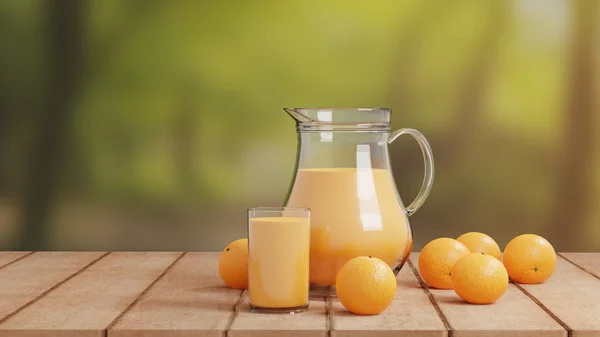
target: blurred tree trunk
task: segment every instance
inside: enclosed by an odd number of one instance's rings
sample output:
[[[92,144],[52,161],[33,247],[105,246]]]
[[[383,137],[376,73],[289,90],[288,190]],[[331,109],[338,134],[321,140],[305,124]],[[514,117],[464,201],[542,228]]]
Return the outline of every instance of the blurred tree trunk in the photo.
[[[570,53],[566,109],[563,122],[562,146],[558,160],[558,169],[556,197],[550,231],[551,239],[560,244],[559,249],[566,250],[579,250],[587,242],[585,230],[586,224],[586,217],[589,215],[593,184],[592,173],[593,136],[594,114],[594,66],[597,56],[594,49],[598,30],[598,1],[576,0],[570,3],[573,7],[572,46]]]
[[[12,123],[12,114],[13,102],[10,93],[10,78],[7,70],[9,66],[7,58],[5,54],[0,52],[0,133],[0,197],[7,193],[8,183],[8,167],[10,164],[8,156],[7,158],[8,149],[9,133]],[[7,46],[9,44],[4,41],[0,41],[1,45]],[[7,29],[7,25],[2,25],[0,28]]]
[[[396,52],[398,56],[397,60],[390,65],[390,82],[388,86],[388,99],[390,103],[399,113],[394,120],[401,125],[405,125],[412,107],[412,91],[414,87],[413,81],[417,63],[420,56],[419,43],[426,38],[426,28],[428,25],[423,22],[437,20],[439,14],[448,15],[447,10],[453,5],[446,2],[442,3],[432,2],[425,2],[419,6],[417,11],[402,28],[399,33],[399,37],[396,48]]]
[[[8,182],[7,181],[8,160],[7,156],[8,148],[8,133],[11,125],[10,114],[11,110],[9,100],[8,91],[4,87],[0,85],[0,197],[2,197],[6,192]],[[3,65],[0,52],[0,74],[2,74],[2,67]]]
[[[44,95],[45,101],[37,117],[37,135],[32,145],[31,156],[28,162],[20,229],[19,249],[36,250],[45,248],[52,203],[57,198],[58,184],[64,153],[68,139],[69,132],[68,128],[81,79],[83,56],[82,51],[83,11],[86,0],[47,0],[42,3],[45,7],[45,16],[46,68],[45,80],[46,88]]]
[[[398,40],[395,52],[397,56],[390,66],[390,77],[387,89],[387,99],[394,112],[392,120],[392,126],[397,125],[401,127],[413,127],[411,116],[418,115],[413,111],[415,103],[414,94],[416,90],[415,78],[420,56],[419,44],[427,38],[428,28],[433,26],[432,22],[439,20],[442,15],[449,15],[450,9],[456,8],[456,3],[444,2],[443,3],[428,1],[420,4],[415,14],[411,16],[407,23],[402,26],[398,33]],[[420,148],[410,141],[396,141],[391,148],[391,164],[398,191],[404,202],[408,204],[410,198],[404,200],[408,196],[416,196],[421,186],[421,181],[412,179],[422,172],[423,168],[422,160],[407,160],[411,158],[421,158]],[[426,134],[428,141],[432,141],[432,136]]]
[[[452,161],[457,162],[456,155],[463,155],[476,140],[482,128],[482,120],[484,116],[484,106],[491,78],[495,69],[494,64],[498,58],[503,35],[505,31],[511,8],[508,1],[489,2],[489,11],[487,25],[481,35],[477,48],[473,53],[463,77],[460,81],[457,95],[458,99],[453,126],[448,129],[450,142],[445,143],[449,150],[444,152],[451,154]]]
[[[427,136],[433,148],[436,166],[443,170],[459,162],[456,156],[464,156],[477,137],[481,124],[481,120],[484,115],[484,106],[487,91],[501,47],[502,37],[505,32],[510,16],[511,7],[510,3],[502,1],[488,1],[488,11],[485,29],[480,34],[476,49],[472,53],[462,77],[458,80],[457,98],[458,104],[451,109],[455,109],[453,124],[445,130],[440,130],[438,136],[432,135]],[[396,72],[402,79],[397,83],[393,85],[403,102],[399,105],[409,111],[413,109],[409,105],[412,85],[410,81],[415,68],[416,54],[414,45],[424,37],[417,34],[409,34],[403,41],[408,54],[404,56],[413,62],[404,62],[398,66]],[[422,163],[417,160],[408,161],[404,158],[392,157],[392,165],[401,168],[404,176],[417,177],[422,170]],[[420,181],[414,179],[411,191],[420,189]],[[401,195],[407,194],[407,187],[400,186]],[[411,142],[407,146],[415,146]],[[443,12],[447,15],[448,11]]]
[[[436,165],[443,171],[451,172],[459,170],[465,172],[464,163],[469,161],[473,155],[472,151],[477,148],[477,143],[482,140],[486,133],[485,124],[485,105],[491,82],[502,47],[503,37],[509,24],[511,5],[508,1],[489,1],[484,2],[487,6],[487,19],[474,48],[466,59],[465,67],[457,81],[456,98],[456,104],[451,107],[453,119],[447,129],[440,132],[440,136],[443,140],[439,141],[435,157]],[[452,209],[457,209],[465,205],[477,204],[477,193],[470,193],[478,188],[478,181],[470,179],[462,179],[449,186],[453,191],[453,197],[444,201],[445,207]],[[451,222],[465,226],[463,230],[468,230],[473,224],[473,215],[468,212],[454,213]]]

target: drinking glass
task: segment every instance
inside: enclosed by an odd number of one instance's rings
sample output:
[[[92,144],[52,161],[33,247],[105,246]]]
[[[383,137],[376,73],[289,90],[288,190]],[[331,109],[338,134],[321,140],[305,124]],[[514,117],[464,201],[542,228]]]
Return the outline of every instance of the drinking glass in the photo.
[[[307,309],[309,302],[309,262],[310,240],[310,209],[306,208],[278,207],[260,207],[248,209],[249,262],[248,266],[250,305],[253,312],[299,312]]]

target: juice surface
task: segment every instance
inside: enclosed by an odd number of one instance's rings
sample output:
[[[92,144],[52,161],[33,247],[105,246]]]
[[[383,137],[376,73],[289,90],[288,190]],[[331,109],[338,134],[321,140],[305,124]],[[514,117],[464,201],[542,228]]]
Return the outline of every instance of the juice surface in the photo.
[[[311,208],[310,281],[317,284],[334,285],[337,273],[343,264],[353,257],[370,255],[381,259],[393,268],[407,257],[413,244],[406,214],[397,195],[391,174],[387,169],[321,168],[319,169],[299,169],[293,188],[286,206],[293,207],[306,207]]]
[[[249,228],[249,291],[251,304],[258,307],[273,308],[286,308],[303,306],[308,303],[309,275],[310,227],[308,218],[284,217],[263,217],[250,219]]]

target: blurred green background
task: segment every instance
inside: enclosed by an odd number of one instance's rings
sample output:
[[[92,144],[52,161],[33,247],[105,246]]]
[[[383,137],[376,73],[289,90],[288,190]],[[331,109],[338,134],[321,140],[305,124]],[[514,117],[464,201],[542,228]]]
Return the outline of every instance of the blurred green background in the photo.
[[[483,231],[495,238],[502,247],[515,235],[531,232],[545,236],[560,251],[600,251],[600,149],[597,131],[600,126],[600,56],[600,6],[596,0],[450,1],[305,1],[1,0],[0,9],[0,249],[109,250],[219,250],[230,241],[246,235],[245,211],[248,207],[281,205],[293,173],[297,141],[293,120],[280,108],[299,106],[391,107],[393,127],[417,127],[430,140],[436,162],[434,190],[425,204],[411,219],[417,250],[434,237],[455,237],[467,231]],[[395,178],[405,204],[411,201],[420,188],[423,167],[420,151],[413,139],[403,137],[390,147]]]

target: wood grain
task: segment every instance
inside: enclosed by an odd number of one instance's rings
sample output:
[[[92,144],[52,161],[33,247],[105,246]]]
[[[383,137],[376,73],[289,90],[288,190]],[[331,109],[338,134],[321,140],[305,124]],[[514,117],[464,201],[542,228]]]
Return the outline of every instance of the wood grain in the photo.
[[[94,336],[101,337],[108,326],[117,317],[182,253],[132,253],[111,253],[79,274],[50,292],[45,296],[0,324],[0,335],[4,337],[23,336]],[[34,278],[44,274],[33,270],[29,269],[29,276]],[[65,264],[64,259],[55,258],[56,262],[62,259]]]
[[[31,254],[31,252],[0,252],[0,268],[2,268],[14,262],[19,259]]]
[[[512,284],[509,284],[506,293],[495,303],[488,305],[474,305],[466,303],[452,290],[441,290],[428,288],[453,331],[453,336],[534,336],[567,336],[568,332],[548,314],[525,294]],[[418,253],[413,253],[410,258],[416,273],[418,274]]]
[[[102,256],[105,253],[93,252],[82,253],[78,252],[38,252],[16,262],[6,266],[0,270],[0,319],[3,319],[17,310],[34,300],[57,284],[65,280]]]
[[[569,328],[573,330],[573,336],[587,337],[596,336],[600,336],[600,280],[562,258],[558,257],[556,269],[550,278],[542,284],[532,285],[523,284],[519,286],[536,299],[544,306],[566,324]],[[596,256],[600,257],[600,253]]]
[[[249,299],[246,292],[231,325],[228,336],[233,337],[306,337],[327,336],[327,321],[326,302],[324,298],[320,298],[311,300],[307,311],[301,313],[291,314],[269,314],[251,313],[249,306]]]
[[[561,253],[560,255],[575,264],[589,273],[594,275],[600,279],[600,253]]]
[[[396,299],[387,310],[377,316],[356,316],[348,313],[336,299],[326,302],[322,297],[312,300],[308,312],[297,314],[258,314],[249,312],[247,294],[224,287],[217,269],[219,253],[112,253],[108,255],[98,252],[37,252],[29,255],[25,252],[0,252],[0,337],[96,336],[135,337],[223,336],[238,337],[261,336],[332,336],[336,337],[373,336],[478,336],[567,336],[567,328],[576,337],[600,336],[600,253],[565,253],[558,259],[556,271],[545,283],[537,285],[511,284],[503,297],[493,305],[470,305],[465,303],[451,290],[422,289],[416,268],[406,265],[398,276],[398,293]],[[417,264],[418,254],[411,254],[411,261]]]
[[[430,336],[447,336],[447,331],[442,320],[430,300],[427,294],[421,287],[415,275],[409,266],[405,265],[397,276],[398,288],[395,300],[385,311],[375,316],[357,316],[348,312],[339,301],[333,301],[331,311],[332,327],[331,336],[339,337],[382,336],[397,336],[401,330],[403,336],[425,337]]]
[[[234,312],[234,307],[239,300],[242,291],[227,288],[223,283],[218,274],[218,261],[219,253],[188,253],[134,306],[107,332],[110,337],[132,337],[171,336],[222,336]]]

